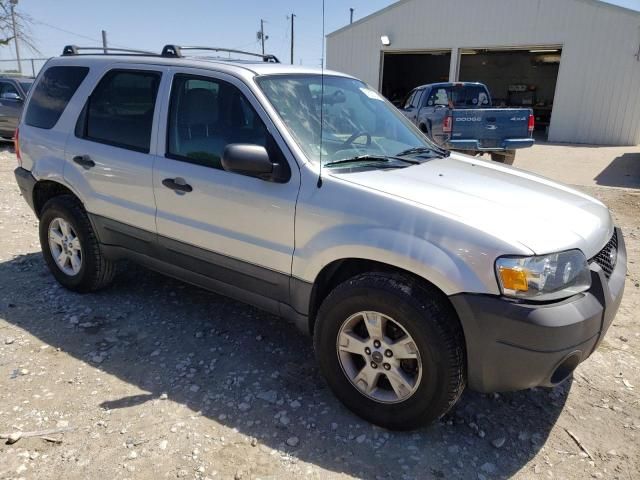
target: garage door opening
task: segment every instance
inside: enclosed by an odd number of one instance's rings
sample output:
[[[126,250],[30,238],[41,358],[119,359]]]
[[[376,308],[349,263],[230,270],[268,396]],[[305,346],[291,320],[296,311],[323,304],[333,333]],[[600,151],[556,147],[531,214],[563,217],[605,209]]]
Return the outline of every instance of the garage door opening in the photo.
[[[381,85],[381,92],[387,99],[399,105],[409,92],[414,88],[420,85],[448,80],[449,76],[451,54],[450,51],[432,51],[434,52],[404,53],[384,52],[382,61],[383,63]]]
[[[531,107],[534,112],[536,128],[535,136],[539,139],[546,139],[550,123],[554,97],[561,56],[561,47],[541,47],[524,50],[462,50],[458,77],[460,81],[476,81],[486,84],[490,92],[494,106],[515,107]]]

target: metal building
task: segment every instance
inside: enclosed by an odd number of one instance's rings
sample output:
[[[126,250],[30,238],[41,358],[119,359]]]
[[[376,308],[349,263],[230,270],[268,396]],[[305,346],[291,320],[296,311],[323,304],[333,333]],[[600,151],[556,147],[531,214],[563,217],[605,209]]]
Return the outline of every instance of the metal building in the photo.
[[[633,145],[640,143],[640,13],[594,0],[401,0],[386,8],[327,35],[327,68],[349,73],[367,82],[396,103],[401,103],[403,95],[417,85],[439,81],[480,81],[487,84],[496,105],[533,107],[541,136],[547,134],[549,141],[592,144]]]

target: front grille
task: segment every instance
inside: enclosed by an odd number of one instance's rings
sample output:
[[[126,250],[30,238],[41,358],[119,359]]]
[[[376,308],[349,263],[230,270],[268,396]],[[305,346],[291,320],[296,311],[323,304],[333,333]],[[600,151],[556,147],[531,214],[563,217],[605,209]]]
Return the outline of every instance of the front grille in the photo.
[[[613,272],[617,258],[618,241],[616,232],[615,230],[613,236],[605,246],[591,261],[597,263],[601,267],[604,272],[606,277],[609,278]]]

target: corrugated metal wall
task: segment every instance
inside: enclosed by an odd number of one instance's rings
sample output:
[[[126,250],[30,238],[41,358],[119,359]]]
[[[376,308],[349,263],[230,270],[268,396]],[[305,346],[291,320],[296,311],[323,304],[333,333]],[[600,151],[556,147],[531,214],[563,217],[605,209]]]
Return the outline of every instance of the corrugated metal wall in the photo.
[[[563,47],[549,136],[549,141],[596,144],[635,145],[640,143],[640,62],[636,57],[640,42],[640,14],[592,0],[403,0],[373,15],[327,36],[327,68],[352,74],[379,88],[381,53],[380,35],[388,35],[392,41],[387,50],[409,50],[452,49],[457,59],[457,49],[557,45]]]

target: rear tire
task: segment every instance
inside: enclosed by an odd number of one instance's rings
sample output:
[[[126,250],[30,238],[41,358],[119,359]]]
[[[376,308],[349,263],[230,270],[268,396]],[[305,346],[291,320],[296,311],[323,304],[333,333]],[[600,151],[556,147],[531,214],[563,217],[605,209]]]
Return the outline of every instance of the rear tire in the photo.
[[[365,273],[352,278],[337,286],[323,302],[319,310],[314,330],[314,347],[320,370],[335,395],[352,411],[366,420],[386,428],[402,430],[413,429],[438,419],[454,405],[464,389],[466,376],[466,364],[463,333],[456,315],[442,294],[434,288],[397,274],[377,273]],[[370,335],[369,328],[374,331],[375,318],[380,319],[381,335]]]
[[[516,154],[516,150],[509,150],[502,152],[491,152],[491,159],[496,162],[503,163],[509,165],[513,165],[515,158]]]
[[[98,290],[108,285],[112,280],[115,274],[115,263],[105,258],[87,214],[82,205],[76,198],[70,195],[59,195],[46,202],[42,210],[39,227],[40,242],[45,261],[56,280],[67,289],[78,292],[89,292]]]

